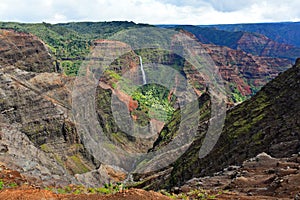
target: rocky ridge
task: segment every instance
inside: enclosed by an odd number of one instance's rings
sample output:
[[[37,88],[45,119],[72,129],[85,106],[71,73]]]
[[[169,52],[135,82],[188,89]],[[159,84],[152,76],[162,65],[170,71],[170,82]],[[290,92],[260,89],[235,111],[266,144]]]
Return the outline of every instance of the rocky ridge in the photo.
[[[241,37],[237,42],[235,48],[247,52],[260,56],[274,57],[290,59],[291,60],[297,58],[300,52],[300,49],[294,46],[282,43],[280,43],[276,42],[265,36],[260,34],[247,33],[243,33]]]

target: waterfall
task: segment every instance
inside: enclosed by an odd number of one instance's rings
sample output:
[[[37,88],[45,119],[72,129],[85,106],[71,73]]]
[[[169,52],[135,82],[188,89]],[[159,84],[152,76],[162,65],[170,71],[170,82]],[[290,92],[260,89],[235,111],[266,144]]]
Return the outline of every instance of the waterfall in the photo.
[[[142,58],[143,57],[139,56],[140,66],[142,73],[143,83],[144,84],[142,85],[147,84],[145,72],[143,67]]]

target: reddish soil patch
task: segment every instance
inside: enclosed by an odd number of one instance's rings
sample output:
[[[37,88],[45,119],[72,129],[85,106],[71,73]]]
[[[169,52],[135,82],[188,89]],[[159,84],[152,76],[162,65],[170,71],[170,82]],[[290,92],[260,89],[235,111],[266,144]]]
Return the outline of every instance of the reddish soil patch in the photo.
[[[159,193],[151,191],[147,191],[138,189],[132,189],[122,192],[111,195],[88,194],[84,194],[76,195],[72,194],[62,195],[58,195],[46,190],[32,189],[7,189],[0,192],[0,199],[3,200],[39,200],[43,199],[56,200],[126,200],[124,199],[133,200],[169,200],[171,199]]]

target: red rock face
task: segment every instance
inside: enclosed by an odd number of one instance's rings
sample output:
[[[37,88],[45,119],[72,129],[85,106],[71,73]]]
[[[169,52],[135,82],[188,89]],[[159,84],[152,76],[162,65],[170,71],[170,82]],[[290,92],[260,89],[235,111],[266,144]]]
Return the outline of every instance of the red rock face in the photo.
[[[37,72],[55,72],[55,67],[53,61],[49,52],[44,43],[35,36],[28,34],[24,33],[20,33],[10,30],[0,30],[0,65],[5,66],[10,66],[12,65],[26,71]]]
[[[281,72],[291,67],[290,61],[286,59],[264,57],[260,57],[251,55],[244,52],[240,50],[234,50],[227,47],[223,47],[214,45],[204,45],[207,51],[216,64],[219,68],[221,74],[225,84],[228,87],[231,83],[236,87],[243,96],[248,96],[252,94],[252,87],[256,87],[259,88],[266,84],[269,81],[277,76]]]
[[[244,33],[240,39],[238,40],[236,45],[236,49],[245,51],[246,52],[250,52],[255,55],[262,56],[272,57],[289,58],[289,59],[298,57],[300,52],[300,49],[290,45],[276,42],[263,35],[257,34],[248,33]]]
[[[120,100],[124,103],[125,103],[127,107],[130,112],[138,108],[138,102],[134,100],[133,100],[131,96],[119,90],[115,89],[114,92],[115,94],[118,98]]]
[[[203,47],[215,63],[218,68],[219,66],[219,71],[224,81],[225,88],[230,102],[232,99],[232,93],[239,93],[243,97],[249,97],[256,93],[261,87],[274,78],[281,72],[285,71],[292,66],[292,62],[287,59],[268,57],[266,56],[279,55],[285,58],[284,54],[290,53],[285,50],[295,50],[293,46],[277,43],[262,35],[248,33],[244,33],[235,46],[229,47],[213,45],[214,44],[203,44]],[[202,85],[202,87],[196,89],[196,93],[200,96],[205,88],[205,78],[207,81],[207,77],[203,74],[198,73],[194,67],[187,65],[184,70],[189,80],[190,80],[196,85]],[[188,35],[196,40],[195,36],[184,30],[180,32]],[[247,53],[245,52],[253,52],[253,54]],[[204,39],[204,41],[200,39],[200,41],[206,42]],[[198,40],[199,38],[201,35],[198,35]],[[256,55],[262,55],[260,56],[254,56]]]

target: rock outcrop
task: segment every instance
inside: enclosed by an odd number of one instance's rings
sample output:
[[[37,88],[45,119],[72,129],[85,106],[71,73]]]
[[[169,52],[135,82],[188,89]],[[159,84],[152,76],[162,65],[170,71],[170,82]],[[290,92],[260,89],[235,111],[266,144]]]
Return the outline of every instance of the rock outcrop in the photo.
[[[54,72],[55,68],[54,61],[49,52],[44,42],[43,42],[35,36],[30,34],[21,33],[10,30],[0,29],[0,64],[2,67],[7,66],[14,66],[18,68],[26,71],[37,72]]]
[[[178,190],[186,189],[191,190],[200,189],[212,189],[224,191],[227,190],[237,193],[241,196],[244,195],[251,199],[269,199],[273,198],[288,199],[299,197],[300,185],[300,154],[294,154],[286,158],[274,158],[265,153],[261,153],[256,156],[245,161],[239,166],[230,166],[216,173],[212,176],[208,176],[204,177],[191,179],[183,186]]]
[[[7,43],[12,47],[5,53],[9,52],[8,56],[1,55],[2,62],[0,69],[0,120],[2,137],[0,141],[2,152],[1,158],[9,165],[21,169],[22,173],[43,180],[45,184],[52,184],[56,182],[63,184],[76,182],[73,175],[87,172],[98,167],[100,163],[93,159],[81,144],[76,128],[71,115],[70,95],[73,79],[57,73],[50,73],[53,69],[51,57],[44,44],[35,37],[29,34],[22,34],[11,31],[2,31],[9,35],[0,42],[10,41]]]

